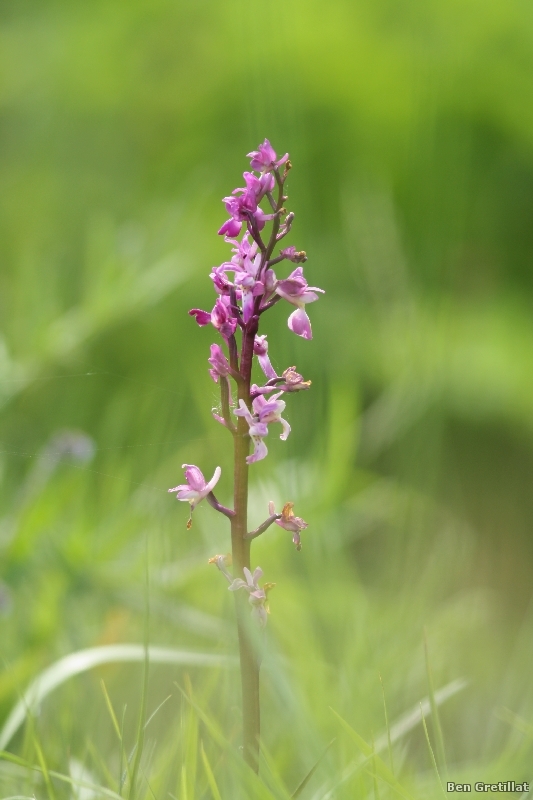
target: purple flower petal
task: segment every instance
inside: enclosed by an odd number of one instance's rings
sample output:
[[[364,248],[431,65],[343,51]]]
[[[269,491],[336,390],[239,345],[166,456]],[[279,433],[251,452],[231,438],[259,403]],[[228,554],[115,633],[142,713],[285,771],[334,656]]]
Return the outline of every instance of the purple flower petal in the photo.
[[[241,230],[242,226],[242,222],[236,220],[232,218],[229,218],[218,231],[218,235],[226,235],[232,237],[238,236]]]
[[[190,488],[196,491],[202,491],[206,485],[205,479],[202,473],[198,467],[194,465],[183,464],[182,467],[185,471],[185,477]]]
[[[200,309],[192,309],[188,312],[190,316],[194,316],[199,326],[205,326],[211,322],[211,314],[207,312]]]
[[[267,456],[268,452],[267,447],[263,441],[261,437],[251,437],[254,444],[254,453],[250,455],[246,458],[247,463],[250,464],[254,463],[263,459]]]
[[[266,340],[266,335],[261,336],[256,336],[254,342],[254,354],[258,356],[259,364],[265,375],[269,380],[278,377],[272,366],[267,353],[268,351],[268,344]]]
[[[234,579],[232,583],[228,588],[229,591],[236,591],[242,588],[248,589],[248,584],[244,581],[241,579]]]
[[[288,317],[288,328],[303,338],[308,340],[312,339],[312,332],[310,322],[308,316],[303,308],[298,308]]]
[[[288,153],[278,160],[276,160],[277,156],[273,148],[268,139],[265,138],[264,142],[260,145],[256,151],[253,151],[247,155],[251,159],[251,168],[260,172],[265,172],[273,170],[275,167],[279,167],[287,161],[289,157]]]
[[[218,382],[220,376],[224,378],[228,376],[230,366],[222,350],[218,344],[212,344],[210,348],[211,356],[207,361],[213,366],[209,371],[211,376],[215,382]]]

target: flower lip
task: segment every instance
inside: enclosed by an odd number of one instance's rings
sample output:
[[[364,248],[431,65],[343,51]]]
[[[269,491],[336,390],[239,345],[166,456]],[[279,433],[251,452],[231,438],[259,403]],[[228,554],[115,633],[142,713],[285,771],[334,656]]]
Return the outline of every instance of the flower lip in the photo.
[[[223,235],[231,237],[235,237],[240,233],[242,226],[242,222],[238,221],[231,217],[231,218],[226,221],[218,231],[218,235]]]
[[[312,339],[312,330],[309,318],[304,308],[298,308],[288,317],[288,325],[289,329],[306,340]]]
[[[199,326],[205,326],[211,322],[211,313],[195,308],[189,311],[188,313],[190,316],[194,316]]]

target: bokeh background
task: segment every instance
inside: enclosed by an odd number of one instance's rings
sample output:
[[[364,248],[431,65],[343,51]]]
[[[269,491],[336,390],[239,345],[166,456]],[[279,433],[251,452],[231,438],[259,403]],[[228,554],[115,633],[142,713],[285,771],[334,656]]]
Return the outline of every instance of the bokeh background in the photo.
[[[256,542],[253,559],[277,585],[272,595],[263,701],[265,742],[285,784],[293,790],[333,737],[338,737],[301,797],[366,797],[373,781],[359,770],[328,796],[320,787],[341,774],[357,753],[328,707],[332,706],[369,742],[385,728],[380,674],[392,722],[429,693],[423,642],[426,633],[435,689],[461,677],[468,685],[442,706],[441,719],[450,780],[531,780],[533,512],[533,10],[525,0],[343,0],[229,1],[143,0],[3,0],[0,9],[0,253],[1,257],[0,424],[0,722],[29,683],[56,659],[86,647],[143,641],[148,594],[150,644],[228,655],[235,649],[231,597],[207,558],[229,548],[227,527],[208,506],[198,508],[191,532],[185,529],[187,510],[165,491],[182,480],[181,463],[198,463],[208,477],[221,464],[220,500],[229,502],[231,453],[225,431],[210,418],[218,396],[206,368],[213,332],[196,327],[187,309],[212,307],[211,267],[227,258],[228,248],[215,233],[226,217],[220,199],[241,183],[247,154],[266,136],[293,160],[288,207],[297,214],[290,243],[307,250],[306,278],[327,293],[309,309],[315,338],[304,342],[286,328],[287,307],[281,303],[263,319],[277,371],[293,364],[313,383],[311,391],[287,398],[287,417],[294,429],[286,444],[271,433],[268,459],[252,467],[252,523],[263,520],[268,500],[292,500],[309,525],[300,554],[280,529]],[[203,739],[225,797],[264,797],[239,787],[238,769],[220,753],[175,686],[185,684],[237,748],[239,739],[238,684],[235,671],[152,666],[148,688],[148,712],[172,694],[152,725],[143,763],[156,797],[212,797],[192,731]],[[103,678],[118,717],[126,704],[124,739],[133,748],[143,681],[140,665],[109,665],[68,680],[44,701],[37,717],[8,743],[11,751],[68,774],[77,769],[115,791],[119,749],[100,683]],[[418,723],[394,745],[395,771],[423,797],[438,791],[423,730]],[[0,781],[4,793],[51,791],[46,781],[4,761]],[[53,790],[70,797],[67,783]]]

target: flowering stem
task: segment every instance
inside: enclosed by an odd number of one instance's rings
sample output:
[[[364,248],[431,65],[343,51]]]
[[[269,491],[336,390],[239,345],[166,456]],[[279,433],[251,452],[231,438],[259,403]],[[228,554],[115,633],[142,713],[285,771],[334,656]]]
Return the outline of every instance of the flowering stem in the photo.
[[[254,216],[250,214],[248,223],[249,229],[252,236],[257,243],[262,253],[265,253],[266,248],[258,229],[257,223]]]
[[[269,268],[277,264],[286,259],[286,255],[280,255],[276,257],[269,260],[267,265],[268,267]]]
[[[241,374],[244,378],[244,387],[246,390],[244,399],[249,408],[251,404],[250,395],[250,387],[253,353],[255,334],[257,333],[259,320],[258,316],[254,315],[247,324],[246,330],[243,335],[241,354]],[[249,430],[246,425],[244,430]],[[238,395],[240,400],[241,394]],[[240,388],[243,387],[242,383]]]
[[[246,762],[257,773],[259,768],[260,706],[259,697],[259,675],[260,661],[248,631],[249,623],[249,605],[243,593],[235,592],[235,598],[240,656],[243,720],[243,754]],[[246,461],[250,447],[250,440],[247,423],[243,417],[239,417],[234,442],[234,515],[231,520],[232,556],[235,576],[243,576],[244,567],[250,569],[250,542],[244,538],[247,532],[248,476],[248,465]],[[250,360],[250,368],[246,376],[244,385],[239,386],[238,397],[249,403],[249,393],[251,366]]]
[[[260,713],[259,678],[260,658],[248,633],[249,608],[245,598],[235,592],[240,658],[243,713],[243,752],[245,760],[256,773],[259,769]],[[235,516],[231,518],[232,552],[235,575],[242,576],[244,567],[250,569],[250,546],[252,537],[248,537],[247,524],[248,480],[248,464],[246,460],[250,447],[248,424],[242,415],[238,421],[234,442],[234,502]],[[258,297],[255,307],[255,312],[243,330],[240,365],[242,382],[238,384],[238,400],[243,399],[247,406],[251,408],[250,388],[254,342],[259,324],[259,316],[257,312],[260,302]],[[280,224],[280,213],[283,203],[283,181],[276,169],[276,182],[278,186],[278,196],[272,232],[266,248],[253,217],[249,222],[252,235],[261,250],[262,256],[259,274],[260,276],[272,254]]]
[[[229,381],[227,378],[221,377],[220,379],[221,399],[222,415],[227,428],[228,428],[233,435],[236,431],[236,428],[231,417],[229,404],[230,392]]]
[[[238,353],[236,340],[234,335],[228,336],[227,342],[230,358],[230,364],[233,371],[237,372],[239,368],[238,365]]]
[[[278,169],[274,171],[276,181],[278,188],[278,197],[275,210],[276,214],[274,218],[271,234],[266,250],[264,253],[264,261],[265,267],[270,258],[277,240],[277,236],[280,226],[280,218],[283,206],[283,203],[285,199],[283,193],[283,181],[280,177]]]
[[[241,374],[235,370],[230,366],[229,371],[229,373],[236,382],[237,383],[241,383],[243,379],[242,378]]]
[[[247,533],[244,538],[247,540],[251,540],[258,537],[268,529],[276,520],[281,519],[281,514],[273,514],[253,531]]]
[[[258,313],[261,314],[263,313],[272,307],[278,302],[282,299],[278,294],[274,298],[261,307],[260,308]]]
[[[216,510],[231,519],[235,514],[235,512],[219,503],[212,491],[206,497],[209,504]]]

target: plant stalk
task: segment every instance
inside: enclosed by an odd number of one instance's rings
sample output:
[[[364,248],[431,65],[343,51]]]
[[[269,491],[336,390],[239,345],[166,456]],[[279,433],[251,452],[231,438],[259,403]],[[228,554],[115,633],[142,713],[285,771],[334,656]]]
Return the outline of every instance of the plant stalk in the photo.
[[[235,598],[239,646],[242,694],[243,732],[243,755],[247,764],[257,773],[259,769],[260,723],[260,694],[259,687],[260,655],[251,635],[250,622],[250,611],[246,596],[239,592],[234,592]],[[247,513],[248,497],[248,466],[246,459],[250,450],[250,440],[248,422],[240,415],[236,428],[233,432],[234,444],[234,514],[231,518],[232,555],[234,576],[244,577],[243,568],[250,569],[250,551],[251,539],[246,537],[248,533]],[[228,339],[231,368],[240,372],[241,380],[237,382],[238,399],[244,401],[250,410],[252,405],[250,390],[254,342],[258,328],[261,298],[257,296],[254,306],[254,314],[242,329],[242,343],[239,369],[234,335]],[[265,270],[276,242],[280,224],[280,216],[283,200],[283,179],[276,169],[275,174],[278,191],[276,210],[277,214],[267,246],[262,240],[254,218],[250,217],[248,227],[262,254],[259,276]],[[232,305],[236,305],[236,298],[234,294],[231,298]]]
[[[247,764],[257,773],[259,768],[260,708],[259,687],[260,659],[250,635],[250,610],[247,598],[243,593],[234,592],[235,599],[239,645],[242,697],[243,729],[243,755]],[[250,448],[250,440],[247,421],[239,416],[234,440],[234,515],[231,519],[231,527],[233,570],[235,576],[244,577],[243,572],[244,567],[250,569],[250,541],[244,538],[247,532],[248,478],[249,467],[246,461]],[[243,357],[241,361],[241,374],[244,379],[242,384],[238,386],[238,397],[250,405],[251,354],[248,358],[251,342],[252,354],[255,332],[252,328],[243,332]]]

